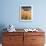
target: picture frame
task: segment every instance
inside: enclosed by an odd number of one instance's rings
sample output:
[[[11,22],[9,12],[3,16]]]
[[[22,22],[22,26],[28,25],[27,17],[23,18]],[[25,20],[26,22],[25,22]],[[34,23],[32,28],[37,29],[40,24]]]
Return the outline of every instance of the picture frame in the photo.
[[[33,17],[33,9],[32,5],[21,5],[20,8],[20,21],[32,21]]]

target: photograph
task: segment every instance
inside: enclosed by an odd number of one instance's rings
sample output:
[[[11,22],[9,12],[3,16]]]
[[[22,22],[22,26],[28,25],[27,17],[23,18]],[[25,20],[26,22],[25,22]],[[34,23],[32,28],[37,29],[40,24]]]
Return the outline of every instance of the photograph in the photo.
[[[20,6],[20,20],[25,21],[32,21],[32,6],[28,6],[26,5],[24,6]]]

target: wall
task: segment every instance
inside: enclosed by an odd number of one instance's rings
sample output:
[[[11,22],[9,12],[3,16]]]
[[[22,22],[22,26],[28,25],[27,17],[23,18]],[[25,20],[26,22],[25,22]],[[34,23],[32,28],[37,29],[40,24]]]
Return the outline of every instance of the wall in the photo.
[[[9,25],[9,24],[13,24],[15,27],[16,28],[28,28],[31,27],[29,28],[34,27],[39,27],[43,29],[44,29],[45,33],[46,31],[46,7],[45,3],[46,5],[46,0],[0,0],[0,32],[1,30],[1,29]],[[19,11],[20,5],[24,5],[22,4],[27,5],[32,5],[33,7],[33,19],[31,23],[31,21],[29,22],[23,22],[19,20]]]

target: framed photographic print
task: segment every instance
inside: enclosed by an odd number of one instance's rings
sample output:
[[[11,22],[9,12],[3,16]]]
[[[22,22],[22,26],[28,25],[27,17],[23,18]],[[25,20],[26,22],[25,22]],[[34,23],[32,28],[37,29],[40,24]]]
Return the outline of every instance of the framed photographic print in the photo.
[[[32,16],[33,18],[32,11],[32,4],[31,6],[29,5],[21,5],[20,8],[20,20],[23,21],[32,21]]]

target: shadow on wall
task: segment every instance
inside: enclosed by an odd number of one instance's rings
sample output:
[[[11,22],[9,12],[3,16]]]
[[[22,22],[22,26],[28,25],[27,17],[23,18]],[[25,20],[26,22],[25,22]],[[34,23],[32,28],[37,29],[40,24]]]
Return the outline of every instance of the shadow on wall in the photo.
[[[0,24],[0,43],[2,43],[2,35],[3,37],[2,32],[6,32],[3,30],[5,27],[5,25],[4,24]]]

